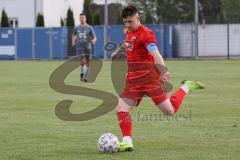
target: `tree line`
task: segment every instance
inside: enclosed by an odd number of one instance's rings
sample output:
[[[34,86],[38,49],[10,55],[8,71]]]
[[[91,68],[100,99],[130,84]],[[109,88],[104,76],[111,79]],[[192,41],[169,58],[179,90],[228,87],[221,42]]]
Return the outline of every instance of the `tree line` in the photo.
[[[194,0],[126,0],[127,4],[132,4],[136,5],[139,9],[140,14],[142,22],[150,24],[163,23],[189,23],[194,22]],[[199,23],[205,23],[209,24],[218,23],[240,23],[240,0],[199,0],[198,9],[199,7]],[[104,22],[104,5],[100,5],[93,3],[93,0],[84,0],[83,9],[86,15],[87,19],[87,23],[91,25],[102,25]],[[112,3],[108,5],[109,14],[108,21],[110,25],[115,24],[122,24],[122,20],[120,15],[121,11],[124,6],[119,3]],[[75,26],[73,12],[71,8],[68,8],[66,18],[61,18],[60,21],[61,26],[68,26],[72,27]],[[3,8],[0,24],[1,22],[1,27],[10,27],[7,14]],[[36,27],[45,27],[44,18],[43,14],[38,13],[36,20]]]
[[[194,22],[194,0],[126,0],[128,4],[134,4],[138,6],[143,23],[185,23]],[[199,7],[199,23],[206,23],[210,24],[215,23],[240,23],[240,0],[199,0],[198,9]]]

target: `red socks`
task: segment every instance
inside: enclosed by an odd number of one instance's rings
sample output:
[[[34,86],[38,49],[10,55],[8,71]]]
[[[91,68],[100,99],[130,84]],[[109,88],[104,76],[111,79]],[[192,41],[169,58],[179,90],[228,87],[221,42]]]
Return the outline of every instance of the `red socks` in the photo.
[[[180,107],[180,105],[181,105],[184,98],[186,94],[183,89],[179,88],[170,98],[170,100],[174,109],[175,114],[176,113]]]
[[[120,128],[121,128],[123,138],[125,136],[132,136],[132,126],[131,117],[129,112],[117,112],[117,115],[119,123]],[[174,112],[176,113],[180,107],[180,105],[181,105],[184,98],[186,94],[184,90],[180,88],[181,89],[178,89],[170,98],[170,102],[171,100],[172,105],[174,108]]]
[[[129,112],[117,112],[118,122],[119,120],[119,125],[121,129],[123,137],[126,136],[132,136],[132,124],[130,114]]]

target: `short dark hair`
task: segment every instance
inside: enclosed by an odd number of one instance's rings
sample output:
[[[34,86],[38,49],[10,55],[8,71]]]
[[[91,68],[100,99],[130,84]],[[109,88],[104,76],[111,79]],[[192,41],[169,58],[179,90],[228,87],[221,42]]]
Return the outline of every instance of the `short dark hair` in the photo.
[[[83,12],[78,15],[80,16],[85,16],[87,15]]]
[[[122,10],[121,15],[122,18],[127,18],[128,16],[132,16],[136,14],[137,12],[138,14],[138,10],[137,7],[133,6],[134,5],[130,5],[126,7]]]

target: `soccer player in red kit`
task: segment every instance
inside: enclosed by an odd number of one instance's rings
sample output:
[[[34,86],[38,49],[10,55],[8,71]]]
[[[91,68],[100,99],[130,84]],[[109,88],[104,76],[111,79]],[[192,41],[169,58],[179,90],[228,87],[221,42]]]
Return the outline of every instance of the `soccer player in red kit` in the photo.
[[[146,95],[150,97],[158,108],[166,115],[171,115],[175,114],[178,110],[183,100],[185,95],[190,91],[196,89],[203,89],[204,85],[198,81],[184,81],[181,87],[174,93],[170,96],[167,95],[166,87],[164,89],[164,83],[169,79],[170,75],[168,71],[162,68],[166,68],[164,61],[158,49],[156,39],[153,31],[140,24],[140,18],[138,14],[138,10],[135,6],[131,5],[123,9],[121,14],[124,23],[128,30],[126,34],[125,41],[120,47],[117,51],[112,54],[112,61],[122,52],[126,53],[128,68],[128,72],[126,78],[126,85],[119,99],[116,109],[117,115],[122,133],[123,139],[120,145],[119,151],[133,151],[132,134],[132,125],[131,118],[129,113],[130,109],[139,104],[143,96]]]

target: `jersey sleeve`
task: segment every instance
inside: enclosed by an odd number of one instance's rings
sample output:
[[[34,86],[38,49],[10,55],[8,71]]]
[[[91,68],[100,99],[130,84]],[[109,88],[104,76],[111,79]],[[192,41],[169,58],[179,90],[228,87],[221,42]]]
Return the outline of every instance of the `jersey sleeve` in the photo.
[[[154,43],[157,47],[157,42],[153,31],[146,31],[145,33],[144,31],[143,38],[143,43],[146,48],[147,48],[148,45]]]
[[[72,34],[75,35],[77,34],[77,30],[76,26],[73,30]]]
[[[96,37],[96,34],[93,28],[94,27],[90,27],[91,31],[90,30],[90,34],[92,38]]]

